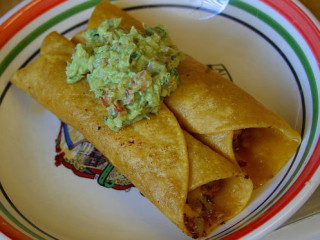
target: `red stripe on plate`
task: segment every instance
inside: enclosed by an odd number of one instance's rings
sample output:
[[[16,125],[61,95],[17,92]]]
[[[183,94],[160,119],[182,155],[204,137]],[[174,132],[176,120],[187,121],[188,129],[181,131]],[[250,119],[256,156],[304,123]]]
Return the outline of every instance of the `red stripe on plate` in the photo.
[[[0,51],[6,43],[17,33],[29,23],[44,13],[57,5],[67,0],[34,0],[27,4],[17,11],[5,21],[0,26]]]
[[[6,43],[17,33],[29,23],[44,13],[56,6],[67,0],[34,0],[24,6],[12,15],[5,21],[0,26],[0,51]],[[19,231],[19,230],[9,223],[0,215],[0,229],[2,233],[3,233],[11,239],[28,240],[33,240],[23,233]]]
[[[0,216],[0,228],[1,232],[11,239],[28,240],[33,240],[21,232],[16,228],[13,226]]]
[[[296,180],[283,196],[264,213],[252,222],[243,228],[225,237],[224,240],[232,240],[241,238],[258,228],[274,217],[290,203],[303,189],[308,182],[319,168],[320,164],[320,137],[312,155],[304,169]],[[260,0],[271,7],[278,12],[290,22],[303,37],[308,44],[316,59],[319,68],[320,70],[320,31],[317,26],[302,9],[290,0],[283,0],[279,1],[269,0]]]
[[[289,21],[300,33],[308,44],[317,60],[318,66],[320,69],[320,31],[318,27],[309,17],[304,11],[291,0],[273,1],[275,0],[260,0],[265,3],[277,11]]]
[[[309,161],[300,175],[293,184],[287,192],[273,205],[266,212],[261,215],[251,223],[243,228],[232,234],[231,234],[224,238],[224,240],[231,240],[238,239],[248,234],[264,224],[272,218],[287,206],[302,190],[320,166],[320,139],[319,137],[317,144],[313,153]]]

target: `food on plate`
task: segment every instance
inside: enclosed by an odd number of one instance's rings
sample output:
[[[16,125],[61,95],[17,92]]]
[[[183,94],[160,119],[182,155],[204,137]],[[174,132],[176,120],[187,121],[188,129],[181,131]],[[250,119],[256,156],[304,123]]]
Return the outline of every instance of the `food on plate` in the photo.
[[[209,234],[211,230],[240,212],[246,205],[250,198],[253,187],[251,180],[246,177],[237,165],[229,161],[209,148],[181,129],[176,119],[163,103],[157,115],[151,114],[149,119],[140,120],[116,132],[104,124],[103,117],[105,113],[105,107],[99,102],[86,81],[79,81],[73,84],[68,84],[65,69],[75,48],[74,44],[67,39],[57,33],[52,32],[44,40],[41,47],[40,56],[27,66],[19,70],[13,75],[10,81],[32,97],[65,122],[77,129],[125,175],[159,210],[188,235],[196,238]],[[198,208],[204,201],[208,201],[204,208]]]
[[[280,170],[296,151],[301,141],[299,133],[293,129],[280,117],[269,110],[247,93],[233,83],[225,79],[206,66],[185,53],[185,58],[178,66],[180,81],[180,86],[165,99],[165,103],[178,120],[180,125],[204,143],[230,160],[236,162],[249,176],[257,188],[277,174]],[[94,11],[88,23],[88,28],[97,28],[103,20],[122,17],[122,27],[129,30],[132,26],[143,31],[143,24],[123,11],[106,2],[102,2]],[[78,35],[72,40],[76,42],[83,42],[82,36]]]

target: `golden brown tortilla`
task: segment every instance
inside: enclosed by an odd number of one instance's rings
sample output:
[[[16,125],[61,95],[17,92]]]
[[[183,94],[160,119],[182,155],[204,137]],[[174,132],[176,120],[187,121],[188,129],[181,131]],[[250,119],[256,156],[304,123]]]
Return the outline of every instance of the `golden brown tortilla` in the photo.
[[[184,208],[184,223],[187,228],[188,234],[195,238],[204,237],[220,225],[238,214],[247,204],[250,199],[253,188],[252,180],[240,172],[238,167],[230,162],[220,155],[216,153],[186,132],[184,132],[189,156],[190,177],[189,190],[187,198],[187,203]],[[215,193],[213,188],[217,188]],[[194,227],[190,226],[194,223]]]
[[[208,135],[203,134],[199,134],[193,133],[193,135],[211,148],[213,149],[220,154],[231,160],[235,162],[235,158],[233,150],[233,141],[234,131],[225,131],[225,132],[214,134],[206,134]]]
[[[215,150],[233,161],[237,161],[244,171],[247,172],[256,187],[260,186],[275,175],[284,165],[296,151],[301,141],[300,135],[293,129],[281,118],[266,108],[247,93],[242,90],[234,84],[218,75],[207,67],[189,56],[186,56],[186,60],[180,64],[178,70],[181,81],[179,88],[168,97],[165,102],[169,108],[175,115],[181,125],[199,139]]]
[[[205,235],[222,222],[234,216],[245,207],[250,198],[252,190],[252,183],[242,175],[239,167],[213,151],[190,135],[182,131],[175,117],[164,104],[158,115],[151,115],[151,120],[142,120],[116,132],[112,131],[103,123],[104,107],[98,103],[94,95],[90,90],[87,81],[80,81],[75,84],[66,84],[65,64],[70,60],[75,45],[65,38],[57,33],[53,32],[44,39],[39,57],[26,67],[16,72],[12,77],[11,81],[28,94],[65,122],[77,129],[101,152],[164,214],[181,229],[189,235],[195,237]],[[219,213],[219,218],[212,218],[212,224],[199,233],[194,233],[186,228],[185,221],[186,214],[185,209],[189,191],[205,186],[203,193],[210,191],[211,184],[218,181],[219,188],[211,199],[218,203],[210,205],[217,214]],[[218,204],[227,194],[229,199],[224,199],[225,205]],[[201,194],[193,200],[198,204],[200,198],[204,198]],[[201,214],[201,211],[196,213],[191,209],[192,214]],[[193,208],[194,204],[188,204]]]

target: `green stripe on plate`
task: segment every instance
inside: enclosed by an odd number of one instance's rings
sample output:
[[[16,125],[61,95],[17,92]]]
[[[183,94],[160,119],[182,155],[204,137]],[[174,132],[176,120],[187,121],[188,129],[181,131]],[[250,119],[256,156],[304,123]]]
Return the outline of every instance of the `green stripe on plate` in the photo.
[[[8,218],[13,223],[26,233],[33,237],[34,238],[41,240],[45,240],[46,239],[38,235],[30,230],[16,219],[4,206],[0,201],[0,208],[1,212],[3,212]]]
[[[51,27],[52,27],[58,23],[74,15],[89,8],[93,7],[98,4],[101,0],[91,0],[75,6],[65,11],[60,13],[46,22],[41,25],[37,28],[31,32],[14,47],[8,54],[0,64],[0,76],[2,75],[5,70],[8,66],[23,49],[27,46],[37,37],[43,33]]]
[[[290,46],[296,54],[304,68],[307,75],[310,86],[312,96],[313,108],[312,122],[310,136],[302,158],[297,167],[293,173],[290,178],[283,187],[273,199],[269,201],[267,205],[261,209],[253,216],[248,219],[240,225],[235,226],[238,228],[244,226],[255,218],[267,209],[285,192],[297,175],[306,161],[307,156],[309,153],[313,142],[315,138],[318,119],[319,117],[319,99],[318,90],[315,77],[312,68],[308,59],[301,48],[292,35],[283,27],[275,20],[265,13],[258,9],[244,2],[237,0],[230,0],[229,4],[240,9],[247,12],[263,21],[279,34]],[[219,234],[215,237],[221,237],[234,231],[234,229],[230,229],[230,231],[224,233],[223,235],[219,236]]]

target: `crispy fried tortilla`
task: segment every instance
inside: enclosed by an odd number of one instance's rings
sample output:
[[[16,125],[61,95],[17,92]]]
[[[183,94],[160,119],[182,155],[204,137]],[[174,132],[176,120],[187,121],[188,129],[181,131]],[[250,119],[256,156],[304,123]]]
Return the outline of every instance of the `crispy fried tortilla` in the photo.
[[[220,155],[216,153],[186,132],[184,132],[189,156],[190,178],[189,190],[186,202],[187,203],[184,207],[184,223],[189,235],[195,238],[204,237],[221,224],[238,214],[246,205],[250,199],[253,188],[252,182],[245,174],[239,174],[239,169],[234,165],[230,166],[227,160]]]
[[[165,102],[169,108],[175,115],[181,125],[196,137],[216,151],[220,153],[231,160],[236,161],[241,167],[250,177],[256,187],[261,186],[278,172],[292,156],[296,152],[301,140],[300,135],[293,129],[281,118],[267,109],[252,97],[234,84],[218,75],[206,66],[198,62],[190,56],[186,56],[186,60],[180,64],[178,70],[180,75],[181,83],[179,87]]]
[[[16,72],[11,78],[11,82],[35,99],[62,120],[77,129],[125,175],[158,209],[187,234],[193,237],[200,237],[208,234],[221,223],[231,218],[240,212],[246,205],[250,198],[252,191],[252,182],[244,176],[238,166],[216,153],[187,133],[182,131],[175,117],[164,104],[158,115],[151,115],[150,120],[142,120],[117,132],[110,130],[103,122],[105,108],[97,101],[93,93],[89,91],[88,83],[84,80],[74,84],[67,84],[65,69],[75,46],[67,39],[57,33],[53,32],[44,39],[39,57],[26,67]],[[206,201],[206,207],[198,207]]]
[[[250,177],[257,188],[274,176],[280,170],[296,151],[300,143],[301,139],[300,135],[293,129],[281,118],[267,109],[260,103],[233,83],[226,80],[193,58],[185,54],[186,58],[179,66],[178,70],[180,77],[181,83],[177,90],[173,92],[170,96],[166,98],[165,103],[177,118],[181,126],[191,133],[197,138],[210,147],[230,160],[238,163],[241,167]],[[133,25],[140,30],[143,30],[142,23],[134,18],[105,1],[96,8],[89,20],[88,28],[96,28],[103,20],[115,17],[122,17],[123,21],[122,27],[128,29]],[[74,38],[75,42],[83,41],[79,35]]]
[[[157,116],[151,116],[150,121],[142,121],[128,127],[123,131],[115,132],[111,130],[104,124],[103,119],[105,109],[98,103],[93,93],[89,91],[87,81],[81,81],[75,84],[67,84],[65,70],[67,61],[69,61],[75,45],[57,33],[52,33],[45,39],[41,48],[41,56],[25,68],[18,71],[13,75],[11,81],[39,102],[62,120],[80,131],[91,143],[111,160],[114,165],[138,187],[140,191],[174,222],[180,225],[182,221],[183,209],[188,189],[189,163],[184,135],[172,113],[164,105]]]

